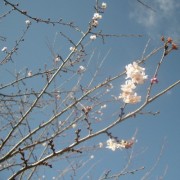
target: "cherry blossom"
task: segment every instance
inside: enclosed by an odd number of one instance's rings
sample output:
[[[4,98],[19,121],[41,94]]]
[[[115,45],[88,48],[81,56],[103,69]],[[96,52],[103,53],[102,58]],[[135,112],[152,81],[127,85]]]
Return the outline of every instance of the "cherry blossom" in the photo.
[[[102,15],[101,15],[98,13],[94,13],[93,18],[91,19],[95,20],[102,19]]]
[[[6,52],[7,51],[7,47],[3,47],[1,50],[2,52]]]
[[[107,5],[104,1],[101,6],[102,9],[106,9],[107,7]]]
[[[91,35],[90,38],[91,40],[95,40],[96,39],[96,35]]]
[[[30,20],[26,20],[25,22],[28,27],[31,23],[31,21]]]
[[[133,62],[133,64],[130,64],[126,66],[126,70],[127,78],[125,79],[130,78],[131,78],[134,83],[139,84],[143,84],[145,80],[146,80],[148,76],[146,75],[145,74],[145,68],[140,67],[136,62]]]

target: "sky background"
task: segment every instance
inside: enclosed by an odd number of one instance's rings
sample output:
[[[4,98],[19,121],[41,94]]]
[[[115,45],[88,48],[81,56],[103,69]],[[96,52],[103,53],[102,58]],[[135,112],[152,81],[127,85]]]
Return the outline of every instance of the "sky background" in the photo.
[[[166,37],[170,36],[178,45],[180,40],[180,2],[177,0],[151,0],[142,1],[150,6],[153,10],[147,8],[140,3],[134,0],[113,0],[115,1],[106,0],[107,8],[99,25],[95,32],[102,29],[104,33],[127,35],[132,34],[136,35],[141,33],[142,37],[132,37],[106,38],[104,44],[99,38],[88,46],[88,51],[94,51],[93,62],[88,70],[90,74],[94,72],[94,69],[101,60],[106,56],[106,60],[100,72],[100,76],[98,80],[104,79],[106,77],[115,75],[123,71],[125,66],[131,62],[141,58],[145,47],[149,40],[146,55],[154,49],[162,45],[160,38],[163,34]],[[179,179],[180,155],[180,146],[179,142],[180,134],[180,120],[179,116],[180,106],[180,88],[179,85],[149,105],[145,110],[155,112],[160,110],[160,114],[156,116],[148,115],[140,115],[135,118],[129,119],[111,130],[113,134],[121,138],[127,139],[132,137],[135,131],[138,130],[136,139],[138,140],[133,149],[135,156],[129,169],[131,170],[145,165],[145,170],[124,176],[122,179],[140,179],[154,166],[164,143],[164,149],[162,155],[158,164],[149,177],[149,179],[157,179],[164,174],[167,169],[164,179]],[[72,30],[62,26],[54,26],[32,22],[30,29],[25,37],[25,41],[20,45],[18,53],[14,57],[14,63],[1,67],[0,75],[1,77],[1,83],[9,82],[13,77],[9,76],[3,77],[4,73],[8,71],[13,72],[24,71],[27,66],[33,73],[45,65],[52,66],[52,55],[48,46],[52,47],[53,51],[57,53],[62,53],[65,58],[68,55],[70,46],[68,42],[57,34],[61,31],[64,32],[76,42],[78,41],[80,34]],[[56,20],[61,18],[66,22],[72,21],[85,32],[94,12],[95,0],[78,0],[74,1],[70,0],[38,0],[22,1],[10,1],[13,2],[19,2],[19,7],[34,16]],[[124,167],[132,150],[118,150],[114,152],[108,149],[104,148],[94,152],[92,152],[82,158],[85,163],[84,167],[78,172],[75,178],[90,179],[96,179],[106,170],[111,169],[112,173],[116,173]],[[25,21],[27,18],[15,12],[3,19],[0,19],[0,35],[8,38],[5,42],[0,41],[0,50],[6,45],[10,50],[14,45],[15,41],[22,33],[26,27]],[[153,93],[159,92],[173,83],[180,79],[180,73],[179,69],[180,65],[180,51],[175,51],[167,56],[162,66],[158,76],[159,82],[154,88]],[[46,168],[40,173],[44,179],[51,179],[58,176],[58,172],[62,170],[60,161],[53,169]],[[153,57],[145,64],[146,72],[150,79],[161,56],[162,52]],[[120,92],[120,81],[116,81],[114,84],[113,94]],[[101,141],[105,142],[107,137],[101,136],[90,141],[93,144]],[[4,6],[2,0],[0,3],[0,15],[10,9]],[[110,110],[107,109],[102,118],[108,117],[112,110],[113,106],[109,106]],[[145,87],[138,87],[138,92],[143,98]],[[2,174],[0,179],[6,178],[8,174]],[[0,60],[5,55],[0,51]],[[37,86],[38,82],[34,82],[33,86]],[[94,159],[90,159],[91,155],[93,155]]]

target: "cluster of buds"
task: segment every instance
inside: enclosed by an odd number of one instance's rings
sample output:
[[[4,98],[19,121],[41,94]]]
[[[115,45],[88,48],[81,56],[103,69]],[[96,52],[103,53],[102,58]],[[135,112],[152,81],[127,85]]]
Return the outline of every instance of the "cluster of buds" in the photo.
[[[93,27],[97,27],[99,23],[98,19],[99,20],[102,19],[102,15],[97,12],[95,13],[93,14],[95,15],[93,15],[91,24]],[[107,5],[104,1],[101,5],[100,9],[105,10],[107,7]],[[98,10],[97,9],[97,11],[98,11]]]
[[[50,148],[53,152],[54,155],[56,153],[54,145],[53,140],[50,140],[48,144],[50,147]]]
[[[129,77],[129,80],[126,80],[125,83],[126,84],[121,85],[121,88],[122,92],[119,97],[121,100],[122,98],[125,103],[134,104],[141,101],[141,96],[138,96],[136,92],[134,92],[134,90],[138,84],[143,84],[147,78],[147,75],[145,75],[145,68],[140,67],[137,62],[133,62],[133,63],[126,66],[126,72],[127,76],[126,79],[128,79]]]
[[[86,106],[88,107],[85,107],[81,110],[85,113],[86,117],[88,114],[92,109],[92,107],[90,106]]]
[[[19,152],[22,157],[21,158],[21,159],[26,167],[28,166],[27,162],[29,161],[26,159],[25,160],[25,155],[22,149],[20,148],[19,147]]]
[[[102,19],[102,15],[101,15],[98,13],[94,13],[92,20],[92,25],[93,27],[97,27],[99,23],[98,19],[99,20]]]
[[[172,38],[170,37],[169,36],[166,40],[164,36],[162,36],[161,39],[164,43],[164,45],[165,51],[164,56],[168,55],[172,50],[177,50],[178,48],[177,44],[175,43],[174,42]],[[171,45],[171,48],[169,48],[169,45]]]

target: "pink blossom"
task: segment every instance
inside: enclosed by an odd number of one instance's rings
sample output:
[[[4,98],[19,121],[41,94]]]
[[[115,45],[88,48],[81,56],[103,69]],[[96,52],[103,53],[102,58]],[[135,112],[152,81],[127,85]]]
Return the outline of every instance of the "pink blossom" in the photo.
[[[155,77],[154,76],[151,80],[151,83],[154,84],[158,83],[158,79]]]

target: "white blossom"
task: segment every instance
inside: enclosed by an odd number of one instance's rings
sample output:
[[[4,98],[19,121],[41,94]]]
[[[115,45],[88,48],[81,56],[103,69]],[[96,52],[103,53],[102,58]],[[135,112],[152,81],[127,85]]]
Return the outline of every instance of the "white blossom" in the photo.
[[[30,77],[31,75],[32,77],[32,71],[29,71],[27,75]]]
[[[70,49],[69,47],[70,51],[76,51],[78,50],[74,47],[70,47]]]
[[[129,93],[133,92],[133,91],[136,87],[133,81],[132,80],[128,80],[124,82],[126,83],[123,85],[121,85],[121,90],[124,92],[129,92]]]
[[[97,27],[99,23],[97,20],[93,20],[92,25],[92,26]]]
[[[105,104],[101,106],[101,109],[103,109],[107,107],[107,105]]]
[[[56,57],[55,57],[54,61],[57,62],[61,61],[60,60],[60,57],[58,56]]]
[[[3,52],[7,51],[7,47],[4,47],[0,50]]]
[[[101,6],[102,9],[106,9],[107,7],[107,5],[104,1]]]
[[[139,63],[133,62],[133,64],[129,64],[124,68],[126,68],[126,72],[127,76],[126,79],[131,78],[134,83],[139,84],[143,84],[145,80],[146,80],[148,76],[146,75],[145,74],[145,68],[140,67],[138,64]]]
[[[28,27],[31,23],[31,21],[30,20],[26,20],[25,22]]]
[[[147,79],[147,75],[145,75],[145,68],[142,67],[137,64],[139,63],[133,62],[132,64],[128,64],[125,68],[126,68],[126,72],[127,76],[126,79],[130,78],[130,79],[125,81],[125,84],[121,85],[121,88],[122,92],[119,97],[119,99],[123,99],[123,100],[125,103],[134,104],[141,101],[141,96],[138,96],[136,92],[135,91],[136,86],[139,84],[143,84],[146,79]]]
[[[141,101],[141,96],[138,96],[136,92],[132,92],[130,93],[126,92],[122,92],[119,97],[120,98],[122,98],[125,103],[134,104],[135,104]]]
[[[91,35],[90,38],[91,40],[95,40],[96,39],[96,35]]]
[[[78,73],[84,73],[86,70],[87,69],[83,66],[79,66]]]
[[[91,19],[95,20],[102,19],[102,15],[101,15],[98,13],[94,13],[93,18]]]
[[[108,141],[107,139],[107,143],[106,141],[107,145],[106,148],[111,149],[113,151],[115,151],[117,147],[117,144],[115,140],[113,139],[109,139]]]
[[[109,139],[108,141],[107,139],[107,143],[106,141],[107,145],[106,148],[111,149],[113,151],[115,151],[117,149],[121,149],[125,147],[121,145],[123,144],[120,142],[118,142],[114,139]]]
[[[132,147],[135,142],[133,139],[127,141],[125,140],[118,141],[118,142],[114,139],[109,139],[108,141],[107,139],[107,144],[106,148],[111,149],[113,151],[117,150],[115,149],[120,149],[124,148],[128,149]]]
[[[72,126],[72,128],[76,128],[77,126],[77,124],[75,122]]]

